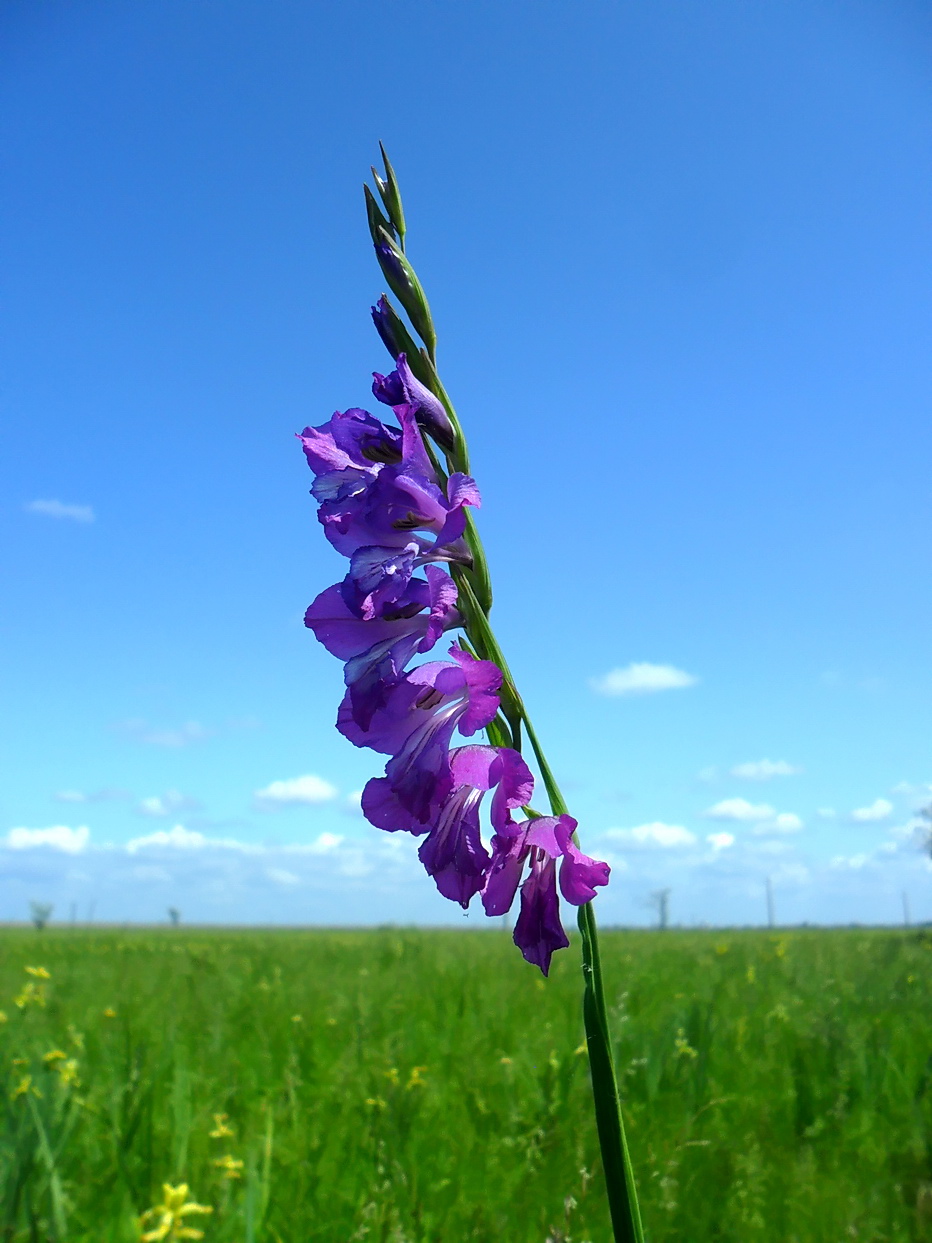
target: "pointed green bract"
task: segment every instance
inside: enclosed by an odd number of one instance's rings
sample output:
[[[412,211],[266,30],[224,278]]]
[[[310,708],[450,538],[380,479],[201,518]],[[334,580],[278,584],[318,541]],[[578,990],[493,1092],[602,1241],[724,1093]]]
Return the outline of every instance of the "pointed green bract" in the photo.
[[[380,196],[396,233],[403,251],[406,228],[400,192],[393,168],[386,153],[384,145],[379,143],[386,175],[384,179],[380,176],[375,168],[371,169]]]

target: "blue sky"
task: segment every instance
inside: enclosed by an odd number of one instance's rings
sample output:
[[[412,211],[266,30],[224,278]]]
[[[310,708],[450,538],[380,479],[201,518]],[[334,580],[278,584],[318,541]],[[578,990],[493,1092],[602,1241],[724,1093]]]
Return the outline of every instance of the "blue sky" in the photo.
[[[673,920],[760,922],[769,875],[781,920],[896,922],[905,890],[914,918],[932,918],[932,876],[915,840],[915,809],[931,799],[930,495],[932,21],[925,6],[903,2],[653,3],[316,4],[138,0],[133,4],[8,1],[0,15],[2,168],[3,641],[0,919],[22,918],[33,897],[101,919],[161,919],[172,902],[190,919],[313,922],[461,921],[419,872],[409,843],[367,828],[352,799],[379,763],[333,730],[341,669],[301,626],[305,605],[344,570],[319,533],[295,431],[368,398],[369,373],[387,362],[367,315],[382,286],[366,234],[360,184],[383,138],[400,175],[410,224],[409,247],[439,324],[441,369],[468,432],[496,592],[495,625],[592,853],[605,853],[616,872],[598,907],[607,922],[648,923],[650,891],[669,885]]]

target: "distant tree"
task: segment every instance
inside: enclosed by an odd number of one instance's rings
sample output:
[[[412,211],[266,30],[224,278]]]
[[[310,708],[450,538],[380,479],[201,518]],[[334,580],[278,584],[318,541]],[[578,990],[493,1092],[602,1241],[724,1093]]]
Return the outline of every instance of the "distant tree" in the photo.
[[[178,927],[181,917],[181,913],[179,909],[171,905],[168,909],[169,918],[173,927]]]
[[[38,931],[42,931],[46,926],[50,918],[54,908],[53,904],[34,901],[30,901],[30,917],[35,927]]]
[[[666,930],[668,926],[669,902],[670,888],[653,891],[650,896],[650,905],[656,909],[658,917],[658,925],[660,930]]]

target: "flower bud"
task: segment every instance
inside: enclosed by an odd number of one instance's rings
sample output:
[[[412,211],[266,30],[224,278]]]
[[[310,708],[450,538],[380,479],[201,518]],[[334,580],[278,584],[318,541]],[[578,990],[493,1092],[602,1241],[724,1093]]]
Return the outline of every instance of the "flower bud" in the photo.
[[[401,249],[388,230],[380,226],[375,248],[376,256],[389,287],[394,292],[432,357],[436,346],[436,337],[426,296],[414,270]]]

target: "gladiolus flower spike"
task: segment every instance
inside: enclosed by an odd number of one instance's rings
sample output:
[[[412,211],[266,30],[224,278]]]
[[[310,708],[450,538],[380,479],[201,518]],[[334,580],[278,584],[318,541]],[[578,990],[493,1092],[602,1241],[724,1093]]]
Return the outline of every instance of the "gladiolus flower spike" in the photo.
[[[386,177],[375,174],[378,199],[366,188],[367,219],[380,269],[409,320],[407,325],[384,293],[371,310],[375,327],[396,365],[388,375],[374,372],[373,395],[394,417],[393,423],[360,408],[336,412],[327,422],[300,432],[324,536],[349,563],[345,578],[321,592],[306,611],[305,623],[329,652],[344,662],[345,691],[336,726],[351,743],[389,756],[383,776],[370,779],[362,794],[362,811],[372,825],[389,832],[407,832],[422,839],[418,857],[440,892],[466,909],[477,898],[488,916],[504,916],[519,898],[513,939],[526,959],[548,975],[553,953],[569,944],[560,916],[560,898],[578,908],[585,985],[584,1008],[597,1119],[616,1240],[641,1243],[642,1236],[611,1056],[592,899],[609,878],[609,865],[583,854],[576,841],[577,822],[568,812],[489,622],[491,595],[487,564],[472,514],[481,504],[460,423],[436,372],[436,332],[423,288],[405,251],[405,225],[397,181],[383,149]],[[550,802],[549,816],[531,809],[534,777],[521,754],[523,734],[530,744]],[[446,636],[452,637],[446,658],[412,665]],[[489,740],[455,744],[455,734],[471,741],[482,730]],[[485,801],[490,829],[484,836],[480,814]]]

